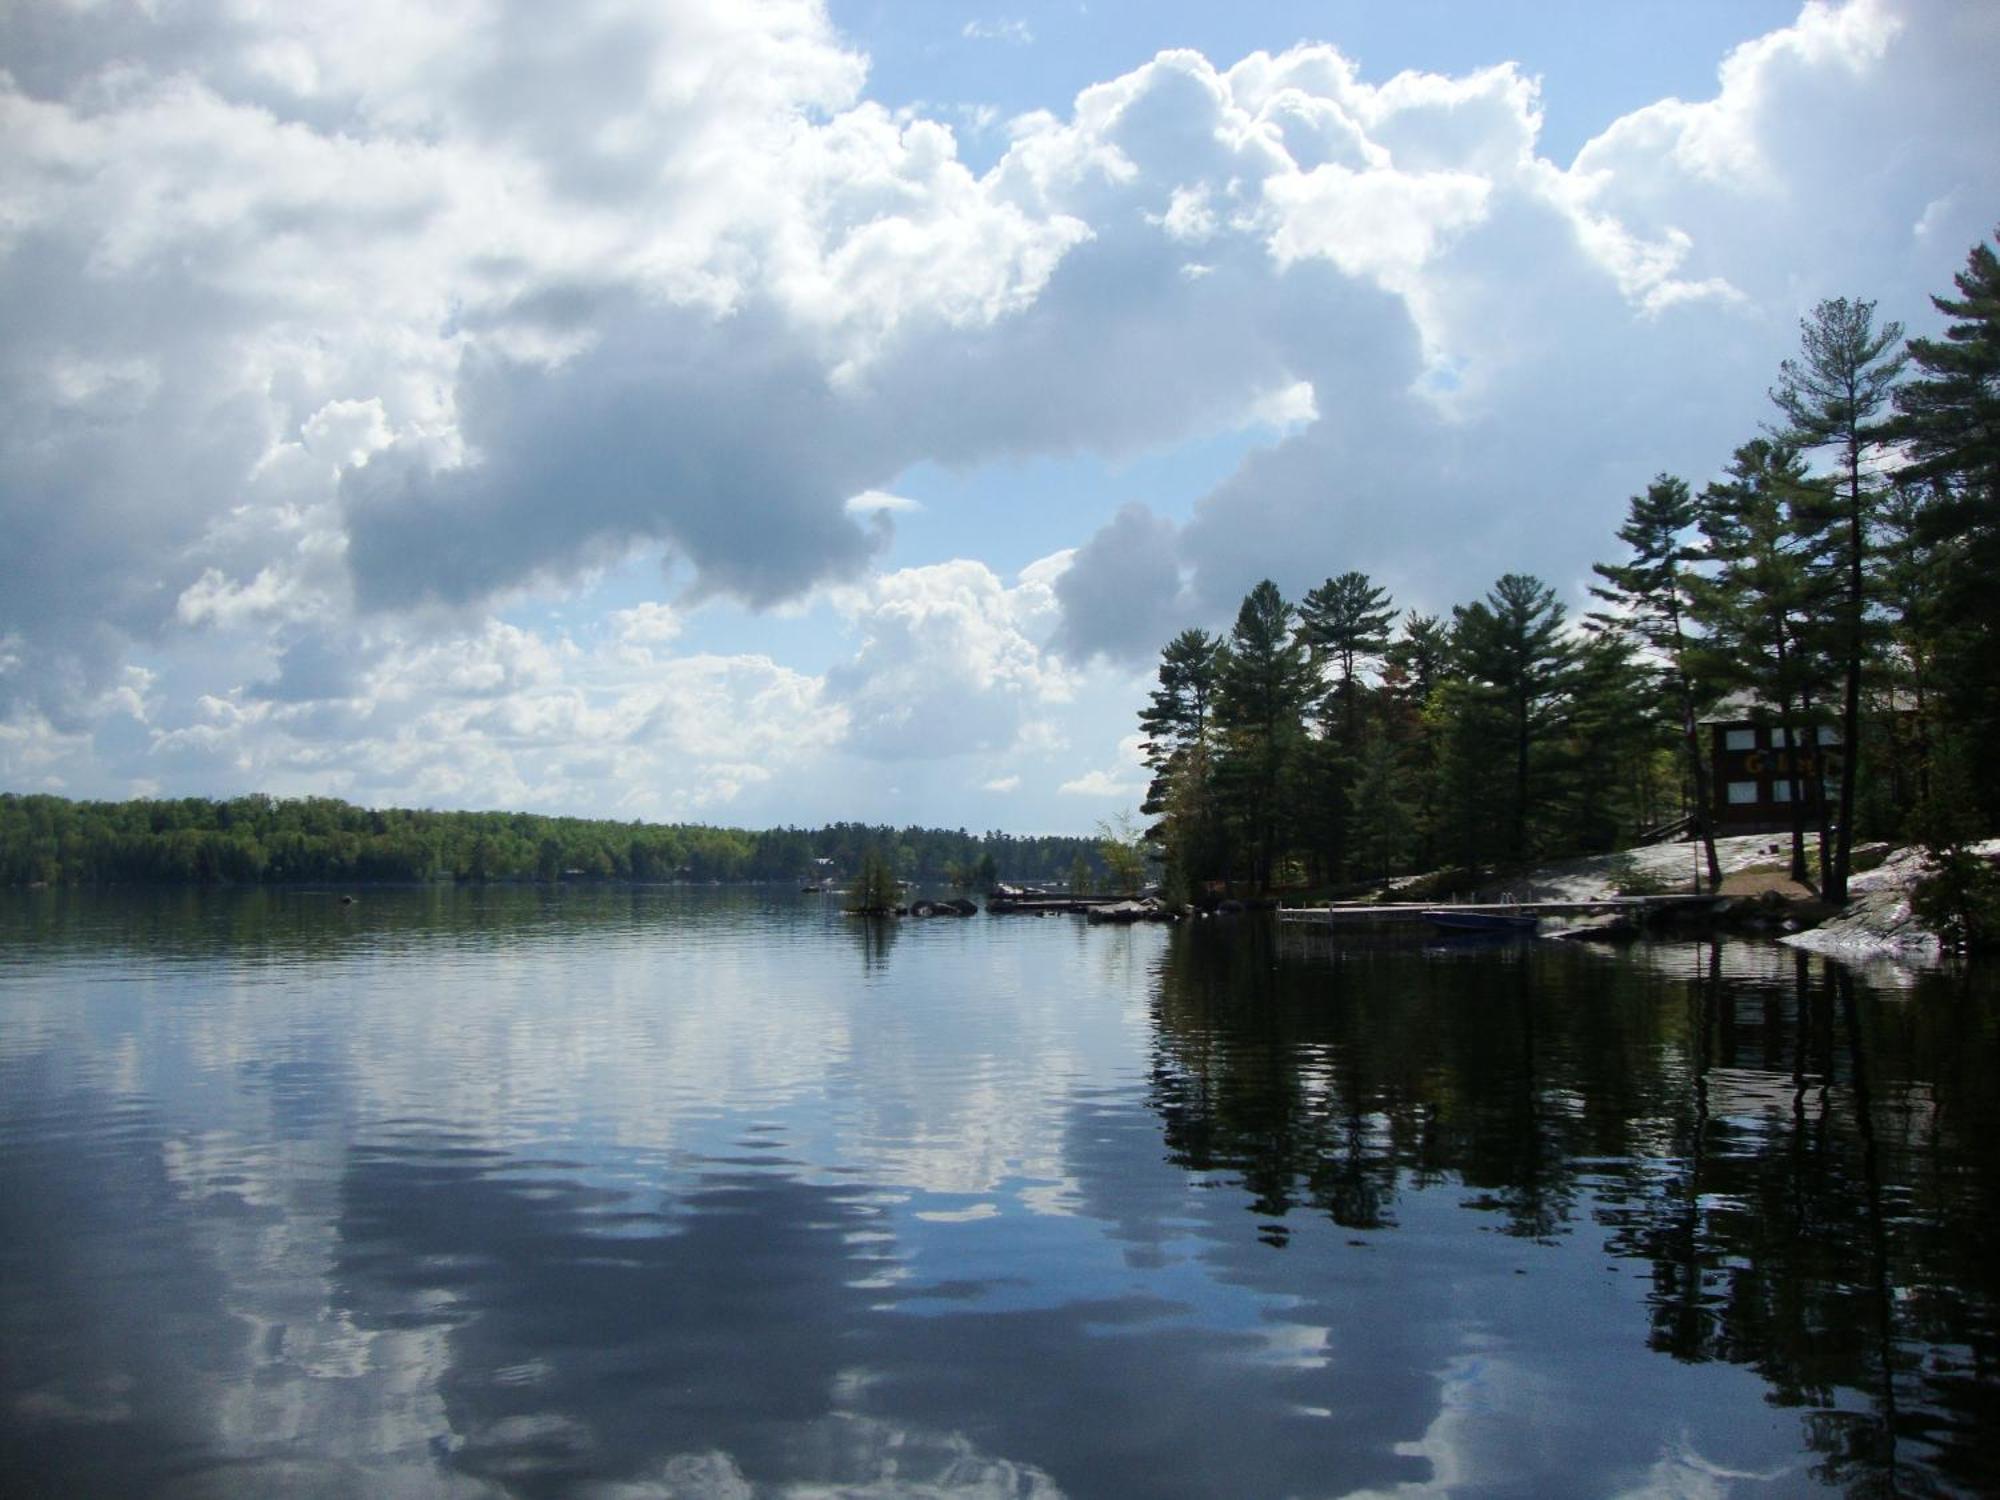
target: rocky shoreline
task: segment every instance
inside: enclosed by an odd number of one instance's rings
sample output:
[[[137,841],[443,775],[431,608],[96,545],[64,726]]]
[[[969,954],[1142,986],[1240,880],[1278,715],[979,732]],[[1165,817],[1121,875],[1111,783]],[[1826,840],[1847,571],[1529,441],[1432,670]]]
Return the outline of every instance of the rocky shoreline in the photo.
[[[1925,928],[1910,906],[1911,892],[1932,868],[1919,847],[1864,846],[1855,852],[1864,868],[1850,878],[1848,905],[1837,909],[1785,878],[1787,843],[1772,834],[1718,838],[1717,855],[1725,876],[1721,893],[1726,902],[1706,921],[1733,931],[1767,934],[1784,943],[1828,956],[1862,962],[1885,960],[1922,968],[1941,962],[1946,954],[1937,934]],[[1507,881],[1485,893],[1489,900],[1585,900],[1638,891],[1691,890],[1700,854],[1694,842],[1679,842],[1552,864]],[[1625,934],[1607,923],[1577,923],[1552,929],[1549,935],[1606,938]],[[1973,847],[1982,858],[2000,861],[2000,838]]]

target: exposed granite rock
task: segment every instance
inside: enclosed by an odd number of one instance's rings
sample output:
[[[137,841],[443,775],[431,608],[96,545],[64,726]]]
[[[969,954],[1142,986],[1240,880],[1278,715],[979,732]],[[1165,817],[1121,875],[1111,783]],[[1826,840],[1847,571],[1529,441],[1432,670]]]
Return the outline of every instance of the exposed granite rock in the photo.
[[[1923,965],[1938,962],[1942,952],[1937,934],[1924,928],[1910,907],[1910,896],[1915,884],[1929,872],[1929,864],[1921,848],[1911,847],[1896,851],[1876,867],[1849,878],[1849,905],[1813,929],[1781,937],[1781,942],[1838,958],[1891,958],[1904,963]],[[1976,853],[1988,859],[2000,858],[2000,838],[1973,846]]]

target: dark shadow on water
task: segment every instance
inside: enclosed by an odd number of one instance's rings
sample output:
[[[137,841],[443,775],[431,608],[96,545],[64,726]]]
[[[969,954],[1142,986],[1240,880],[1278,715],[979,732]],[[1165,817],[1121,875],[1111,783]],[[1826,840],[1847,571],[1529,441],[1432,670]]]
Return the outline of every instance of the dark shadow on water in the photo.
[[[1225,1174],[1252,1195],[1240,1234],[1282,1243],[1271,1231],[1302,1210],[1393,1245],[1402,1200],[1444,1186],[1507,1234],[1552,1247],[1590,1230],[1649,1277],[1649,1324],[1633,1336],[1680,1362],[1726,1361],[1757,1371],[1776,1406],[1797,1408],[1819,1481],[1859,1493],[1979,1493],[2000,1482],[2000,1142],[1995,986],[1929,975],[1904,995],[1870,992],[1847,970],[1790,950],[1642,949],[1623,959],[1539,944],[1479,963],[1384,942],[1289,950],[1272,935],[1217,943],[1199,930],[1178,934],[1157,975],[1152,1099],[1171,1158],[1193,1172]]]

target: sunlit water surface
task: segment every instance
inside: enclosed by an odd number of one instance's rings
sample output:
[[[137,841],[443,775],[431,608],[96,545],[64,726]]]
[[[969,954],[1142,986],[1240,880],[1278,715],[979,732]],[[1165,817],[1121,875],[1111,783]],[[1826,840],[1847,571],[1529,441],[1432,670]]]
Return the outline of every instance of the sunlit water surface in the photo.
[[[1990,980],[1942,974],[1890,988],[1775,946],[1459,947],[1276,934],[1257,925],[1107,930],[1068,919],[984,918],[873,927],[793,892],[568,888],[308,893],[0,894],[0,1488],[6,1495],[1203,1496],[1976,1494],[2000,1488],[2000,1009]]]

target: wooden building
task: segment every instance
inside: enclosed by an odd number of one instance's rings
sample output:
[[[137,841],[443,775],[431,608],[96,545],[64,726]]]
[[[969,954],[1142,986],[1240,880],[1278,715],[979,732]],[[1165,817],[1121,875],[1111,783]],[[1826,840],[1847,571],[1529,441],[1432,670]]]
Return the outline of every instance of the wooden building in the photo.
[[[1717,833],[1748,833],[1786,830],[1792,826],[1792,801],[1795,793],[1806,806],[1806,826],[1817,826],[1822,798],[1829,808],[1837,804],[1841,757],[1841,734],[1837,725],[1791,727],[1743,718],[1709,722],[1711,792]]]

